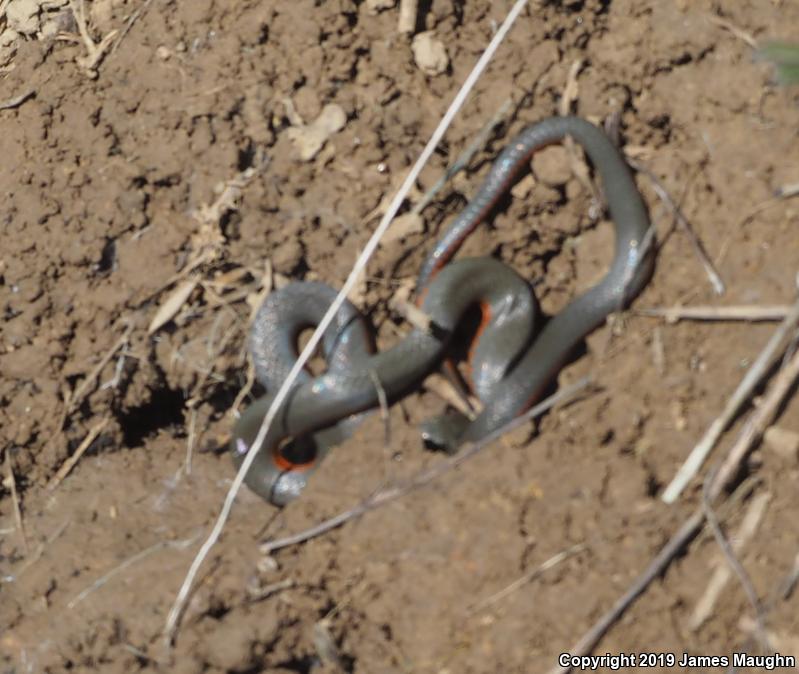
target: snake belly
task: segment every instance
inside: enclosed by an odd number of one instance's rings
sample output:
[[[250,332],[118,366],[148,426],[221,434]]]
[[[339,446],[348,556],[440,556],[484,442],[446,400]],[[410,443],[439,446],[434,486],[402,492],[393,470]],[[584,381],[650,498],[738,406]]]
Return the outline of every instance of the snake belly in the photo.
[[[441,362],[453,332],[471,306],[481,305],[489,327],[479,334],[481,361],[474,370],[487,373],[489,383],[481,385],[482,412],[472,421],[463,420],[442,436],[447,451],[456,451],[462,443],[478,441],[525,411],[539,399],[577,345],[611,313],[620,310],[639,293],[652,274],[655,259],[644,244],[650,226],[647,211],[628,167],[618,150],[597,127],[579,118],[567,116],[547,118],[524,129],[500,154],[475,196],[444,232],[422,266],[417,289],[423,308],[437,329],[431,332],[416,329],[390,350],[372,355],[364,322],[352,305],[345,305],[323,338],[323,349],[329,365],[327,372],[314,378],[304,374],[286,399],[260,448],[252,445],[276,391],[296,358],[296,335],[301,328],[315,326],[336,293],[324,284],[295,283],[271,295],[256,317],[250,344],[258,378],[268,393],[254,402],[236,423],[231,444],[233,459],[238,466],[249,451],[258,452],[245,478],[246,485],[272,503],[283,506],[301,493],[310,474],[330,447],[352,432],[352,416],[376,406],[379,402],[377,380],[391,403],[415,388]],[[615,230],[614,258],[604,278],[550,319],[533,340],[533,319],[537,305],[528,284],[507,266],[489,257],[450,261],[467,237],[484,219],[541,147],[560,141],[569,135],[583,148],[600,177]],[[284,442],[303,438],[313,445],[305,461],[287,460]]]

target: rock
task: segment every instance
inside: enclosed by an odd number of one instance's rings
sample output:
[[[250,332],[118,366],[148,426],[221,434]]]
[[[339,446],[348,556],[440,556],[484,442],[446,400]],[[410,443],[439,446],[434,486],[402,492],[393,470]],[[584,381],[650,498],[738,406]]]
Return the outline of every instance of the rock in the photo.
[[[39,0],[13,0],[6,8],[6,17],[9,27],[21,34],[28,35],[33,35],[38,31],[40,22],[39,20],[40,4]]]
[[[777,426],[771,426],[764,432],[764,441],[767,446],[781,456],[786,459],[794,461],[799,457],[799,433]]]
[[[342,108],[335,104],[327,104],[315,121],[307,125],[299,125],[288,129],[287,133],[294,144],[302,161],[309,161],[316,156],[330,136],[341,130],[346,125],[346,114]]]
[[[534,155],[532,161],[533,170],[537,178],[545,184],[552,186],[557,186],[562,185],[568,182],[572,175],[570,164],[568,151],[562,145],[555,145],[543,148]]]
[[[412,50],[416,64],[426,75],[435,76],[445,73],[449,65],[449,59],[443,42],[435,37],[433,31],[429,31],[418,34],[414,38],[412,44]]]

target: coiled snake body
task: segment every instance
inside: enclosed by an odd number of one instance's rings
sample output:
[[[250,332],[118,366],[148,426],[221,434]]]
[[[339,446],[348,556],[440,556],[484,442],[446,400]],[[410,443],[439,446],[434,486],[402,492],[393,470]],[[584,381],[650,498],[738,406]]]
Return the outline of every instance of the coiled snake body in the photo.
[[[612,312],[620,310],[639,293],[652,274],[653,258],[641,245],[650,226],[646,209],[623,157],[605,135],[593,125],[577,117],[551,117],[525,128],[500,154],[478,192],[442,236],[424,262],[416,290],[436,329],[428,333],[417,328],[394,347],[381,353],[371,353],[369,333],[364,321],[353,305],[345,304],[323,338],[323,349],[329,368],[315,379],[305,372],[287,397],[245,479],[249,487],[273,503],[283,505],[301,493],[310,470],[316,467],[326,451],[353,431],[352,416],[378,405],[377,379],[391,402],[415,388],[442,360],[452,333],[471,307],[481,305],[485,328],[479,332],[471,361],[476,391],[485,408],[474,420],[440,426],[439,440],[450,451],[467,442],[479,440],[528,409],[551,383],[574,347]],[[615,230],[615,254],[609,271],[601,281],[564,308],[534,337],[533,317],[538,306],[527,283],[507,266],[489,257],[450,261],[460,246],[504,194],[537,149],[560,140],[569,135],[582,146],[601,177]],[[270,295],[259,311],[252,330],[250,346],[258,378],[268,393],[253,403],[236,423],[230,449],[238,466],[249,451],[275,393],[297,357],[296,343],[300,330],[317,325],[336,293],[323,283],[293,283]],[[311,444],[303,451],[293,453],[284,451],[287,439]]]

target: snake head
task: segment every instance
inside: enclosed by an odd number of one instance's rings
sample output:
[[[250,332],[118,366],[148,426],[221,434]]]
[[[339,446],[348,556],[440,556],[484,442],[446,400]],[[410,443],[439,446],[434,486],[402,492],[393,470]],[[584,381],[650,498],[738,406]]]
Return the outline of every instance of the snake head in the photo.
[[[421,424],[421,433],[424,444],[429,448],[444,451],[448,454],[456,454],[462,443],[461,439],[469,423],[469,419],[460,413],[454,412],[449,412],[427,420]]]

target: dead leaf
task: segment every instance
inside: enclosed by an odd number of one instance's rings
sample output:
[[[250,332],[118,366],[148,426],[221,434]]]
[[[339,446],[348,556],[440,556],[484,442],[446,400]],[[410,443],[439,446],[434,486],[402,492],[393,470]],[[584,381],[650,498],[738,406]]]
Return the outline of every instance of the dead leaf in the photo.
[[[181,283],[167,298],[160,307],[153,318],[148,328],[148,335],[152,334],[165,324],[171,320],[185,303],[197,285],[197,281],[192,278]]]

